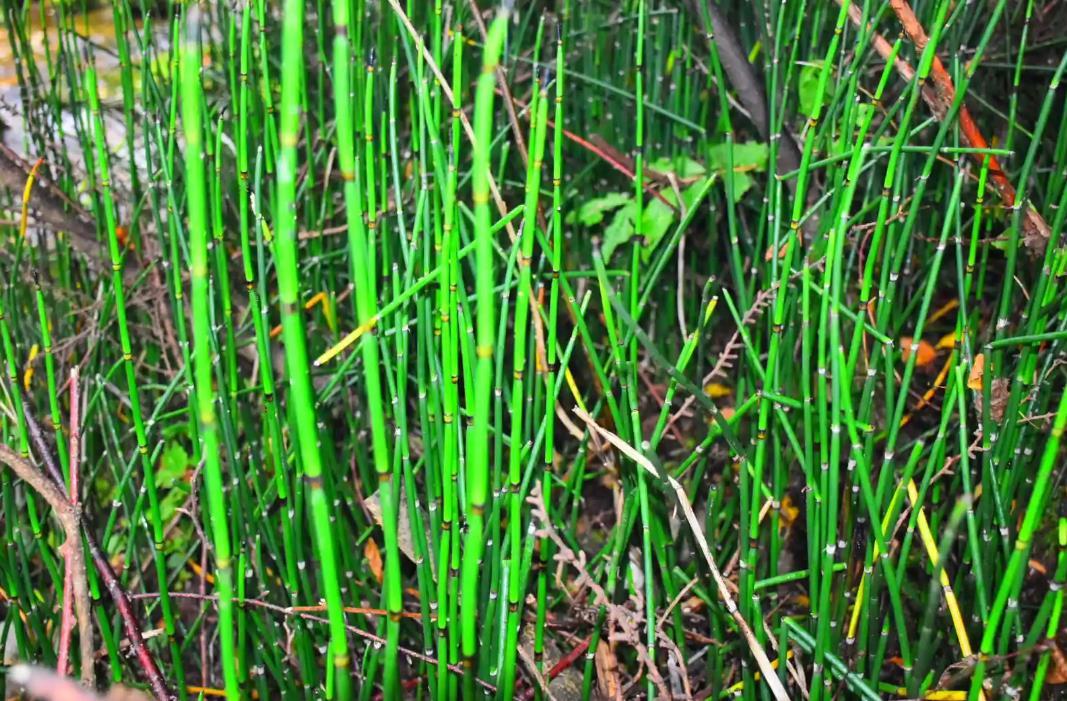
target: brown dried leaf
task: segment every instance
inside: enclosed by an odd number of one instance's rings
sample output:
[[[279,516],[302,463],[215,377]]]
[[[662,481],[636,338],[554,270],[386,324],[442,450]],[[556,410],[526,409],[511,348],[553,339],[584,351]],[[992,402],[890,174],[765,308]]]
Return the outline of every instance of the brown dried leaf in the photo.
[[[1010,395],[1010,380],[1007,378],[997,378],[992,381],[990,390],[991,396],[990,414],[992,419],[998,422],[1002,421]],[[983,411],[983,394],[980,392],[975,392],[974,401],[976,411],[980,416]]]
[[[1067,683],[1067,657],[1054,641],[1051,650],[1051,664],[1046,678],[1046,682],[1051,685],[1061,685]]]
[[[595,658],[598,688],[604,699],[615,699],[620,698],[620,686],[618,678],[618,663],[609,643],[602,639],[598,643]]]
[[[413,537],[412,527],[405,498],[399,498],[399,516],[397,528],[398,547],[407,558],[413,562],[417,561]],[[382,514],[379,491],[375,491],[372,495],[364,499],[364,504],[378,526],[382,526]],[[420,510],[427,542],[429,542],[429,534],[425,529],[427,522],[424,512]]]
[[[1050,238],[1051,232],[1046,222],[1032,207],[1024,219],[1022,225],[1022,243],[1030,252],[1035,257],[1043,255]]]

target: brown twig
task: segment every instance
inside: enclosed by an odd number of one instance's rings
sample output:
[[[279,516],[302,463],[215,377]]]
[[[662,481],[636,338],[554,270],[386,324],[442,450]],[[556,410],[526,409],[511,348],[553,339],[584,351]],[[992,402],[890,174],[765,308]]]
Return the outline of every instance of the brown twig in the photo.
[[[24,479],[23,472],[28,470],[36,481],[26,480],[46,497],[61,519],[65,513],[77,518],[68,525],[76,530],[68,530],[68,543],[72,543],[71,534],[82,533],[95,567],[118,610],[132,649],[157,700],[170,701],[171,697],[160,669],[144,643],[139,622],[133,612],[130,602],[114,571],[89,528],[84,524],[80,507],[74,507],[68,500],[62,480],[55,482],[26,462],[5,446],[0,446],[0,462],[6,463]],[[86,584],[84,556],[80,547],[71,549],[76,552],[75,574],[82,573],[75,577],[75,606],[80,609],[80,598],[84,596],[84,626],[82,613],[79,609],[79,627],[81,635],[89,637],[89,641],[81,640],[83,659],[93,660],[92,634],[89,627],[88,592]],[[58,473],[54,458],[44,439],[39,425],[30,409],[28,402],[24,402],[24,415],[31,441],[50,473]],[[59,497],[55,504],[37,485],[47,488],[53,496]],[[83,680],[88,668],[92,674],[92,664],[86,665],[83,660]],[[13,465],[9,458],[17,459],[22,465]],[[89,657],[85,657],[86,644]]]
[[[528,152],[512,99],[505,72],[502,64],[498,64],[495,70],[498,85],[505,99],[505,105],[509,120],[511,130],[515,139],[516,145],[524,166],[528,164]],[[473,17],[483,41],[487,39],[487,29],[480,8],[475,0],[469,0]],[[535,83],[534,90],[538,89]]]
[[[573,412],[585,422],[590,429],[598,433],[618,450],[652,475],[663,480],[674,494],[677,505],[683,513],[698,547],[718,589],[721,601],[735,622],[750,652],[755,659],[766,683],[777,701],[787,701],[789,697],[762,647],[736,605],[726,581],[710,549],[705,535],[682,486],[669,473],[662,476],[649,459],[618,436],[600,426],[588,413],[576,407]],[[651,676],[655,667],[650,667],[649,672]]]
[[[921,93],[924,100],[939,121],[946,119],[957,96],[954,82],[936,53],[932,59],[930,82],[923,86]],[[1044,218],[1031,206],[1025,213],[1023,224],[1023,244],[1035,253],[1043,252],[1052,232]],[[890,0],[890,5],[905,31],[920,52],[924,51],[929,42],[929,38],[913,10],[908,0]],[[1003,203],[1006,207],[1013,208],[1017,203],[1016,191],[994,155],[976,152],[971,154],[974,161],[980,165],[988,158],[987,166]],[[957,116],[961,133],[966,144],[976,149],[988,149],[989,145],[962,99]],[[873,46],[883,58],[888,59],[891,54],[891,44],[876,34]],[[901,77],[910,81],[914,75],[914,69],[901,59],[896,59],[894,66]],[[862,14],[850,10],[850,19],[858,26],[862,20]]]
[[[71,370],[70,381],[70,416],[69,477],[70,481],[69,502],[77,510],[79,503],[79,489],[78,491],[80,421],[79,410],[79,368],[76,364]],[[74,565],[71,551],[75,548],[67,548],[65,559],[64,584],[57,669],[58,673],[63,676],[67,675],[71,634],[74,621],[73,610],[73,587]],[[83,665],[92,665],[92,657],[84,658],[86,650],[82,648]]]
[[[44,474],[6,445],[0,445],[0,459],[49,503],[66,534],[66,539],[63,548],[70,564],[68,569],[73,571],[71,584],[78,623],[82,665],[81,674],[83,683],[90,687],[95,684],[95,673],[93,663],[93,637],[90,623],[89,594],[86,580],[84,554],[80,546],[81,518],[79,507],[71,503],[64,492]]]
[[[286,607],[253,598],[235,598],[234,603],[243,606],[256,607],[286,616],[296,616],[306,620],[326,624],[330,622],[327,618],[314,615],[308,611],[323,611],[325,606]],[[191,599],[217,604],[218,599],[217,595],[203,595],[192,592],[170,592],[169,597]],[[346,624],[347,631],[378,645],[385,645],[386,639],[351,625]],[[436,658],[401,646],[398,649],[401,654],[436,666],[441,664]],[[490,692],[495,693],[496,687],[476,677],[475,683]],[[134,599],[159,598],[158,591],[132,595]],[[462,676],[465,672],[460,665],[446,664],[447,670]],[[386,612],[379,609],[371,609],[361,608],[360,611],[365,613]]]

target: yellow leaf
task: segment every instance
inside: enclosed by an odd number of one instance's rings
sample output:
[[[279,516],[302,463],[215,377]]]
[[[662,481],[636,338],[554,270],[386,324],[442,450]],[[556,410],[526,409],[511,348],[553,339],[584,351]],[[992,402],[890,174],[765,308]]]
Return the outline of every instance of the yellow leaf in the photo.
[[[733,392],[732,388],[722,384],[716,383],[710,383],[704,386],[704,391],[710,398],[714,399],[731,396]]]
[[[967,388],[977,391],[981,391],[982,387],[982,382],[984,370],[984,354],[980,353],[975,356],[973,364],[968,377]]]
[[[937,343],[935,347],[939,350],[946,349],[954,349],[956,342],[956,336],[955,331],[942,336]]]
[[[791,495],[786,495],[781,502],[779,512],[780,529],[786,530],[790,528],[799,516],[800,510],[794,503]]]
[[[34,361],[39,353],[39,347],[36,343],[32,345],[27,359],[26,368],[24,372],[23,381],[24,389],[29,392],[34,372]]]
[[[194,573],[196,575],[203,578],[208,584],[214,584],[215,580],[213,575],[204,571],[195,560],[190,559],[187,563]]]
[[[959,305],[959,301],[957,298],[953,298],[932,313],[926,323],[931,324],[957,308]]]

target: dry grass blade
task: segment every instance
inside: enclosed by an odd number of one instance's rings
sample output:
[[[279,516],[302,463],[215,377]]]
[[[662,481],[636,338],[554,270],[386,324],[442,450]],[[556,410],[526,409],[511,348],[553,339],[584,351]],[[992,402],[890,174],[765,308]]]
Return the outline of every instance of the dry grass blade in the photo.
[[[615,434],[603,428],[585,411],[575,408],[576,415],[584,421],[591,430],[597,433],[645,470],[659,479],[664,479],[673,491],[700,550],[710,570],[721,598],[728,612],[737,624],[748,647],[759,667],[765,681],[778,701],[788,701],[789,697],[766,653],[756,639],[751,628],[741,615],[734,601],[727,584],[711,552],[702,528],[690,504],[683,488],[676,480],[668,475],[662,475],[647,458]]]

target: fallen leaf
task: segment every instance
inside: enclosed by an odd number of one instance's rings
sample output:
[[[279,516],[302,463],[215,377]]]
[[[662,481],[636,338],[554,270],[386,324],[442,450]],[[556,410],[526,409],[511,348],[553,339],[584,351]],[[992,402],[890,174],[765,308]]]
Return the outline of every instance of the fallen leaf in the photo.
[[[1061,685],[1067,683],[1067,657],[1054,641],[1052,645],[1050,658],[1051,664],[1046,678],[1046,682],[1051,685]]]
[[[602,696],[607,699],[615,699],[619,697],[618,665],[616,657],[610,646],[605,640],[601,639],[598,643],[595,658],[598,688]]]
[[[970,390],[981,391],[982,387],[982,380],[984,372],[984,362],[985,360],[983,352],[976,355],[968,377],[967,386]]]
[[[407,507],[407,501],[402,495],[399,501],[399,517],[397,525],[397,531],[398,547],[407,558],[413,562],[417,562],[411,522]],[[371,496],[364,499],[364,503],[377,525],[382,527],[382,515],[379,492],[375,491]],[[427,544],[431,541],[426,527],[427,523],[425,514],[420,510]]]
[[[692,615],[700,612],[704,607],[704,600],[698,596],[694,595],[688,598],[682,605],[683,611]]]
[[[767,248],[764,255],[764,262],[770,262],[774,256],[774,244],[772,243]],[[787,252],[787,242],[782,244],[778,250],[778,256],[779,260],[784,259]]]
[[[731,387],[718,383],[710,383],[704,386],[704,392],[709,398],[714,399],[725,397],[732,395],[733,391]]]
[[[931,314],[927,320],[926,324],[931,324],[938,320],[957,308],[959,305],[959,300],[956,298],[952,298]]]
[[[31,387],[32,381],[34,374],[34,362],[39,353],[39,347],[36,343],[31,346],[26,363],[23,379],[23,383],[25,391],[29,392]]]
[[[955,332],[951,332],[941,337],[936,344],[936,348],[940,350],[944,349],[949,350],[954,348],[956,343],[956,336]]]
[[[927,341],[920,339],[917,352],[916,363],[916,367],[924,367],[929,365],[935,360],[937,353],[934,347]],[[902,351],[902,361],[907,362],[910,358],[914,343],[912,337],[901,337],[900,344]]]
[[[1010,395],[1010,380],[1007,378],[997,378],[992,380],[990,391],[991,396],[990,415],[993,420],[999,422],[1003,419],[1006,408]],[[977,391],[974,396],[974,403],[977,414],[981,415],[983,411],[983,394]]]
[[[781,530],[788,530],[794,523],[799,515],[800,511],[799,507],[795,505],[791,496],[787,494],[781,501],[779,512],[779,525]]]
[[[366,558],[369,566],[377,581],[381,584],[384,578],[382,557],[378,546],[376,542],[373,538],[368,538],[364,547],[364,555]]]

